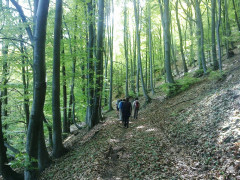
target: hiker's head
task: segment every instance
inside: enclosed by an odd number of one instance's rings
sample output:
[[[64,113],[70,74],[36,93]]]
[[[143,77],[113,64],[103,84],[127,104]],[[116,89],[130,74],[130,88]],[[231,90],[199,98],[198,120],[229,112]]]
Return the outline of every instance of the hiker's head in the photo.
[[[123,99],[123,101],[126,101],[126,99]]]
[[[137,100],[138,100],[138,96],[137,98],[134,99]]]
[[[126,100],[126,102],[129,102],[129,97],[127,97]]]

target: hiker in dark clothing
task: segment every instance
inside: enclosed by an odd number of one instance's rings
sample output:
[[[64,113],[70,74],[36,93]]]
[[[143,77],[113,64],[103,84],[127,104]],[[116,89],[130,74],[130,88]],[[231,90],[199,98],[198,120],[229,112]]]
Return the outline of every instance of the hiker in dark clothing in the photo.
[[[128,128],[129,124],[129,118],[131,115],[132,110],[132,106],[130,102],[129,103],[129,98],[126,98],[126,101],[123,103],[122,108],[122,115],[124,123],[124,127]]]

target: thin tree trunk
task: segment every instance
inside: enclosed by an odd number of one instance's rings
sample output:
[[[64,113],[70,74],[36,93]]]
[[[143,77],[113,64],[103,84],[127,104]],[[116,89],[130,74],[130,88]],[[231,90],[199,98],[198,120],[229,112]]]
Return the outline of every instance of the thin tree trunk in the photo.
[[[67,114],[67,90],[66,75],[65,61],[64,56],[65,52],[64,54],[64,46],[63,44],[62,55],[63,59],[62,66],[62,79],[63,87],[62,85],[63,91],[63,133],[69,133],[70,131],[70,122],[68,121]]]
[[[125,0],[124,5],[125,3],[124,8],[124,49],[125,53],[126,67],[126,77],[125,92],[125,96],[128,97],[128,73],[129,75],[128,70],[128,26],[127,11],[127,4],[126,0]]]
[[[24,53],[24,47],[23,42],[20,42],[20,48],[22,56],[22,79],[24,90],[24,109],[26,121],[26,129],[28,128],[29,122],[30,111],[29,110],[29,101],[28,94],[29,96],[28,87],[28,80],[26,71],[25,67],[26,69],[26,63]],[[21,34],[20,39],[22,39],[22,35]]]
[[[171,42],[170,33],[170,26],[169,9],[169,0],[163,0],[164,2],[164,11],[163,8],[161,0],[158,0],[160,7],[161,16],[163,29],[164,36],[163,34],[164,40],[164,47],[165,63],[166,79],[168,83],[174,83],[174,80],[172,74],[170,58],[170,47],[171,45],[170,40]]]
[[[211,9],[212,17],[212,28],[211,26],[212,30],[211,28],[212,32],[212,53],[213,65],[213,69],[216,70],[218,69],[217,55],[216,48],[216,41],[215,32],[216,28],[215,24],[216,10],[215,11],[216,5],[216,0],[211,0],[211,5],[212,5]]]
[[[200,1],[198,0],[196,0],[195,7],[197,19],[197,23],[198,31],[197,29],[198,43],[198,51],[199,65],[199,69],[203,69],[204,73],[207,73],[207,68],[205,59],[204,44],[204,31],[203,27],[201,11],[200,6]]]
[[[235,3],[235,0],[232,0],[234,10],[235,16],[235,20],[237,24],[238,28],[239,32],[240,30],[240,24],[237,11]]]
[[[228,6],[228,1],[226,0],[224,0],[225,17],[226,29],[226,38],[227,36],[226,41],[226,50],[227,58],[230,58],[230,53],[229,55],[230,49],[230,45],[231,41],[228,39],[231,35],[231,29],[229,21]]]
[[[109,111],[113,110],[112,104],[112,100],[113,86],[113,43],[114,27],[114,18],[112,17],[112,23],[110,27],[110,30],[108,35],[110,36],[109,39],[109,45],[110,61],[110,81],[109,96]],[[114,9],[113,0],[111,1],[112,3],[112,15],[114,14]]]
[[[176,17],[178,29],[179,37],[180,45],[180,49],[182,60],[184,72],[185,75],[188,71],[186,63],[185,56],[183,50],[183,46],[181,28],[180,21],[178,17],[178,0],[176,2],[175,12],[176,10]]]
[[[145,86],[143,75],[141,59],[141,54],[140,50],[141,50],[140,44],[140,40],[139,23],[139,15],[137,11],[138,8],[137,8],[137,4],[139,8],[139,1],[137,0],[138,1],[136,4],[136,0],[132,1],[134,2],[134,10],[135,14],[136,30],[137,46],[138,62],[139,73],[141,78],[142,88],[145,99],[147,103],[151,101],[151,100],[147,93]]]
[[[134,81],[135,77],[134,68],[133,52],[131,40],[131,37],[129,37],[129,44],[130,48],[129,46],[130,52],[130,56],[131,60],[130,58],[131,72],[131,90],[135,95],[135,79]]]
[[[219,58],[218,62],[219,70],[222,71],[222,61],[221,46],[220,32],[221,18],[221,0],[218,0],[218,10],[219,8],[218,13],[218,19],[217,32],[217,36],[218,52],[218,58]]]
[[[149,27],[148,28],[149,44],[149,52],[150,68],[150,86],[152,94],[154,95],[154,91],[153,78],[153,62],[152,51],[153,53],[152,46],[152,35],[151,30],[152,32],[151,21],[151,6],[150,2],[152,1],[149,0],[148,3],[149,3],[148,6],[148,23]]]

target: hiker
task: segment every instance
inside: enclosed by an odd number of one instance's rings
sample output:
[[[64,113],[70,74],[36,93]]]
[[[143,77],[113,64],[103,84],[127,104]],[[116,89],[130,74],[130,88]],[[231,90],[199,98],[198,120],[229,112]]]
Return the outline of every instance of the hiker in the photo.
[[[122,107],[124,100],[125,99],[121,99],[118,105],[119,113],[119,120],[122,121],[123,121],[122,116]]]
[[[119,110],[118,106],[120,101],[121,101],[121,99],[117,99],[116,104],[116,110],[119,111]]]
[[[118,104],[119,106],[120,99],[117,99],[116,104],[116,108],[117,112],[116,110],[117,117],[119,117],[119,111]]]
[[[129,126],[129,118],[131,115],[132,110],[132,106],[130,102],[129,103],[129,98],[126,98],[126,101],[123,103],[122,108],[122,116],[124,123],[124,127],[128,128]]]
[[[138,113],[140,106],[140,104],[137,97],[136,99],[135,97],[135,101],[133,103],[134,117],[132,118],[137,119],[138,117]]]

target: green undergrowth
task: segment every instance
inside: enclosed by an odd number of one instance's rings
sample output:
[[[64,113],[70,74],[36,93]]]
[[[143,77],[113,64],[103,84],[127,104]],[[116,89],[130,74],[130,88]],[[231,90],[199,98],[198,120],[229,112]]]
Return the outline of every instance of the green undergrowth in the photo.
[[[189,73],[188,75],[187,75],[180,79],[176,80],[176,82],[174,83],[166,83],[162,85],[161,86],[161,87],[163,91],[167,96],[168,97],[172,97],[188,89],[193,85],[199,82],[200,80],[200,79],[192,77]]]
[[[221,81],[225,79],[226,77],[226,72],[222,71],[210,71],[209,74],[208,79],[210,80],[214,80]]]

